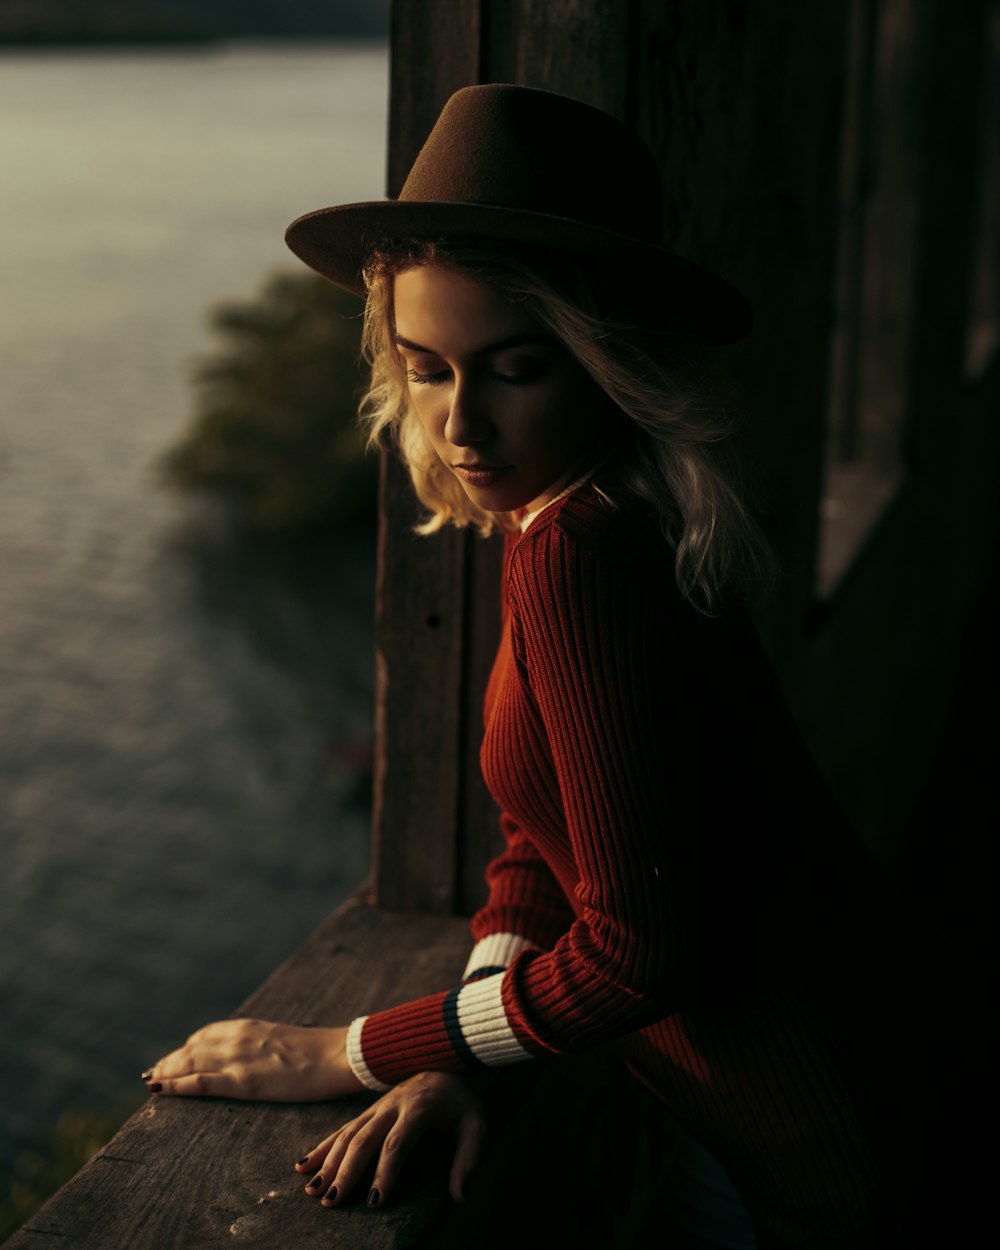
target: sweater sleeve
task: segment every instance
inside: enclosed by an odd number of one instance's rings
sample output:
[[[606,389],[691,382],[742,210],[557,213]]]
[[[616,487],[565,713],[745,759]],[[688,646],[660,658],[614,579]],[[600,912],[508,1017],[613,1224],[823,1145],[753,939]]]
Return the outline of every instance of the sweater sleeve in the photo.
[[[514,963],[503,985],[503,1008],[514,1034],[529,1053],[572,1053],[606,1042],[659,1020],[682,1006],[698,976],[709,909],[705,895],[699,817],[699,758],[711,753],[708,744],[689,740],[695,729],[686,705],[691,685],[679,675],[691,660],[676,628],[683,610],[665,568],[628,561],[612,545],[591,545],[554,523],[523,545],[512,565],[510,590],[516,651],[523,679],[543,719],[579,880],[577,894],[582,914],[549,952],[528,954]]]
[[[488,902],[472,917],[471,928],[475,944],[467,962],[461,987],[373,1015],[354,1019],[348,1031],[348,1058],[355,1075],[371,1090],[382,1092],[419,1070],[459,1070],[481,1064],[473,1047],[486,1039],[477,1035],[474,1021],[485,992],[488,1008],[484,1022],[493,1039],[493,1064],[516,1062],[531,1057],[521,1046],[514,1045],[505,1021],[497,1032],[489,1015],[506,971],[523,952],[549,949],[573,922],[574,912],[547,864],[512,815],[504,811],[499,820],[506,850],[487,867]]]
[[[499,823],[505,840],[505,851],[489,864],[485,874],[488,891],[487,903],[472,917],[471,928],[475,944],[464,973],[464,982],[506,970],[521,951],[532,949],[549,949],[573,922],[574,914],[562,889],[533,843],[510,813],[503,812]]]
[[[391,1083],[422,1069],[461,1070],[479,1065],[498,1066],[536,1056],[585,1050],[655,1022],[683,1004],[697,959],[693,917],[703,922],[701,875],[685,813],[692,779],[685,777],[682,719],[668,703],[679,657],[669,635],[670,602],[657,572],[631,566],[610,549],[592,547],[553,524],[527,536],[511,560],[509,589],[515,650],[521,679],[544,724],[579,880],[577,891],[581,912],[550,949],[523,949],[508,967],[460,988],[380,1013],[352,1026],[370,1078]]]

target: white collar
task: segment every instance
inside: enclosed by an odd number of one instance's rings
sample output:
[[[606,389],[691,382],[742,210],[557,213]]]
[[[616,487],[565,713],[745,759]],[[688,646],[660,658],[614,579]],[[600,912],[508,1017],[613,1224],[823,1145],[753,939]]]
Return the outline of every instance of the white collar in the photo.
[[[590,479],[596,471],[598,466],[594,466],[572,482],[540,508],[527,513],[519,519],[519,524],[522,534],[526,531],[536,518],[558,501],[571,493]]]

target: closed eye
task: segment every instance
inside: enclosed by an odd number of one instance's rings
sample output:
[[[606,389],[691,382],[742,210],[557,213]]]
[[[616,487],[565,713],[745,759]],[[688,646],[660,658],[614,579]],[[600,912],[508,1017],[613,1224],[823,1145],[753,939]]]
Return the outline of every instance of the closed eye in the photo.
[[[430,373],[422,373],[413,368],[409,368],[406,375],[409,380],[416,384],[421,385],[427,384],[438,385],[448,380],[451,376],[449,370],[441,371]]]
[[[511,370],[505,370],[494,368],[484,375],[506,385],[517,386],[527,385],[541,378],[546,371],[546,363],[539,361],[533,361]],[[412,366],[406,370],[406,377],[416,385],[440,385],[449,380],[452,374],[450,369],[422,372]]]
[[[497,369],[491,370],[491,376],[497,380],[513,386],[527,385],[541,378],[545,372],[545,365],[541,363],[533,363],[512,371],[506,371]]]

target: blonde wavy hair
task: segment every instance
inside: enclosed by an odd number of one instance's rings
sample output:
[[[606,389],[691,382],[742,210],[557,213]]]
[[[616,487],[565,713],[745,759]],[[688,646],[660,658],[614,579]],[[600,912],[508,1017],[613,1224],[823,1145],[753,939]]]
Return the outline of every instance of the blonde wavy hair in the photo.
[[[433,448],[411,406],[404,365],[396,347],[392,299],[393,277],[418,265],[439,265],[486,284],[517,304],[560,341],[627,419],[617,423],[609,458],[618,481],[652,506],[675,553],[675,574],[680,592],[702,612],[714,612],[728,587],[765,576],[771,568],[767,544],[741,497],[733,465],[722,444],[734,427],[734,418],[709,385],[705,350],[680,324],[664,324],[662,310],[643,309],[643,295],[622,290],[620,281],[591,276],[574,263],[450,238],[446,241],[400,240],[386,242],[372,252],[363,272],[367,290],[362,351],[371,368],[370,383],[361,402],[360,417],[370,445],[393,439],[407,464],[417,496],[431,514],[416,530],[428,535],[448,524],[475,527],[482,535],[517,527],[510,514],[488,512],[476,507]]]

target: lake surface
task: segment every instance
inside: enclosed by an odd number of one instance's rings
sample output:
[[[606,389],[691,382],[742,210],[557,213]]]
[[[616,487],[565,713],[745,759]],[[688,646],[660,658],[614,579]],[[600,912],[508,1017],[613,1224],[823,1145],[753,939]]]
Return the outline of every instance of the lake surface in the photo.
[[[205,1021],[226,1014],[365,876],[368,848],[365,761],[372,735],[372,559],[369,541],[355,538],[293,553],[229,545],[198,507],[159,490],[150,465],[188,421],[190,359],[210,345],[204,315],[214,301],[249,298],[271,271],[300,268],[281,242],[286,223],[309,208],[383,195],[388,55],[384,45],[232,45],[209,49],[0,54],[0,606],[0,1173],[20,1149],[45,1141],[59,1112],[72,1107],[107,1108],[139,1088],[139,1071]]]

